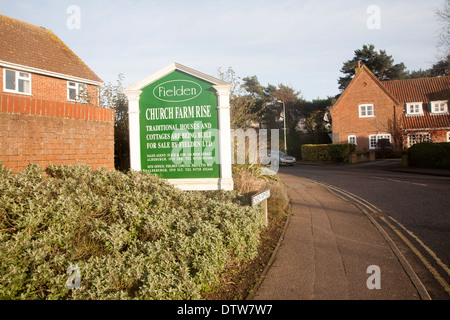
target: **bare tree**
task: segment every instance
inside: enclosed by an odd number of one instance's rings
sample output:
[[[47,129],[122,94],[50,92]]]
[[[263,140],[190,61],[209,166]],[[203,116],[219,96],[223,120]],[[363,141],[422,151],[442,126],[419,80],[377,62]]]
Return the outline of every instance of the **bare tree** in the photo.
[[[123,93],[123,84],[124,78],[123,74],[119,74],[117,82],[115,85],[110,83],[106,84],[102,87],[101,103],[102,107],[106,108],[115,109],[114,137],[115,159],[115,168],[118,170],[125,171],[129,169],[130,162],[129,161],[129,134],[128,111],[128,101],[126,97]]]
[[[230,102],[231,106],[230,111],[231,127],[234,129],[241,128],[245,128],[249,126],[254,122],[256,122],[258,114],[251,112],[255,105],[255,99],[250,95],[246,93],[241,82],[241,78],[237,77],[233,69],[230,66],[226,71],[222,71],[221,68],[218,68],[218,72],[220,79],[226,81],[232,85],[230,98]]]
[[[436,17],[442,24],[440,31],[438,47],[443,48],[444,54],[447,58],[450,53],[450,0],[445,0],[441,8],[437,9],[435,12]]]

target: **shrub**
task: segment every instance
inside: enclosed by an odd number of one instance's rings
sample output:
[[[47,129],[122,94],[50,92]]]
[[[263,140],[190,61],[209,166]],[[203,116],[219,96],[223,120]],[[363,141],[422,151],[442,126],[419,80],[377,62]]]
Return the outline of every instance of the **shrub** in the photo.
[[[301,149],[302,151],[302,160],[309,161],[326,161],[343,162],[348,161],[348,157],[351,153],[355,151],[355,145],[346,143],[347,144],[312,144],[302,145]]]
[[[290,202],[287,191],[286,185],[275,175],[261,175],[261,166],[254,164],[256,165],[233,165],[233,178],[235,190],[240,194],[244,195],[245,197],[243,201],[250,203],[251,196],[263,190],[270,189],[270,193],[271,195],[268,200],[268,211],[269,219],[280,221],[285,216],[289,210]]]
[[[67,166],[49,166],[44,174],[38,165],[30,165],[23,172],[13,175],[0,164],[0,299],[200,299],[202,291],[212,287],[218,280],[218,274],[230,260],[239,264],[256,256],[259,242],[259,234],[263,227],[263,217],[257,209],[243,205],[241,197],[237,192],[197,192],[181,191],[154,175],[132,171],[126,174],[117,171],[95,170],[83,165]],[[65,285],[68,278],[67,269],[72,263],[80,269],[82,286],[78,289],[70,289]]]
[[[326,144],[318,144],[314,145],[310,144],[304,144],[306,145],[302,145],[301,149],[302,153],[302,160],[309,161],[330,161],[331,159],[328,152],[328,145]]]
[[[414,145],[407,150],[408,156],[408,164],[411,166],[429,167],[440,168],[450,168],[450,143],[420,143]]]

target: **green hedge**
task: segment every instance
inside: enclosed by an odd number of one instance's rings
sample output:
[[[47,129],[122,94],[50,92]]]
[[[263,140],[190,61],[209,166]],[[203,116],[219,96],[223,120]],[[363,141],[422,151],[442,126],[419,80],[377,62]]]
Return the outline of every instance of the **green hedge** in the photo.
[[[450,168],[450,143],[420,143],[414,145],[407,150],[408,156],[408,165],[413,166],[427,167],[438,168]]]
[[[347,144],[308,144],[302,145],[301,149],[302,153],[302,160],[309,161],[327,161],[344,162],[348,161],[348,157],[351,153],[355,151],[355,145],[346,143]]]
[[[200,299],[202,292],[212,291],[219,281],[218,273],[229,263],[240,263],[256,256],[259,243],[259,234],[263,227],[263,216],[260,211],[245,204],[243,198],[235,192],[195,192],[181,191],[154,175],[146,173],[93,170],[87,166],[49,166],[44,174],[39,166],[31,165],[18,174],[13,174],[0,163],[0,299]],[[67,273],[70,265],[76,265],[80,271],[80,288],[72,289],[65,284],[71,275]]]

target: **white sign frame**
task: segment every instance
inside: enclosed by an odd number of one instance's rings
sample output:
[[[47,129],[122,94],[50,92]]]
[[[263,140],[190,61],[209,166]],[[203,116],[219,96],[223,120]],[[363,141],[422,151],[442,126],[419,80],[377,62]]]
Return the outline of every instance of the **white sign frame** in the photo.
[[[230,100],[231,84],[182,65],[178,63],[174,62],[122,91],[128,97],[130,146],[130,165],[132,170],[141,171],[140,137],[139,100],[142,89],[161,78],[176,70],[178,70],[211,83],[216,91],[218,102],[217,108],[218,112],[219,146],[219,160],[220,178],[172,179],[167,180],[181,190],[233,190],[234,186],[232,177],[231,140],[230,115]]]

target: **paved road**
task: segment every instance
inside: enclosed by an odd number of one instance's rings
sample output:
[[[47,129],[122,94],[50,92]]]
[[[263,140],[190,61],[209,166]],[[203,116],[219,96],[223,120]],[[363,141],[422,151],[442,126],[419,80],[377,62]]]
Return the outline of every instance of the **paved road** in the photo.
[[[408,256],[418,273],[425,283],[431,287],[430,291],[438,296],[442,295],[442,288],[447,289],[450,282],[450,276],[448,268],[450,261],[450,177],[445,177],[405,173],[394,171],[400,168],[400,160],[385,160],[369,163],[350,165],[300,165],[280,168],[280,173],[306,178],[336,187],[335,191],[352,201],[357,202],[372,213],[386,228],[398,240],[404,237],[399,243],[403,251],[408,252]]]

